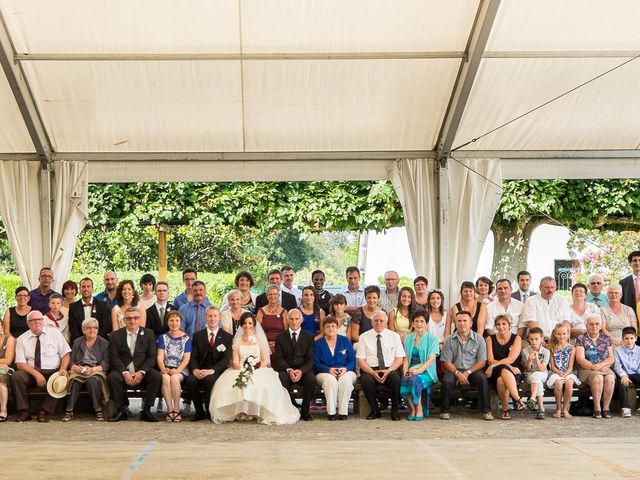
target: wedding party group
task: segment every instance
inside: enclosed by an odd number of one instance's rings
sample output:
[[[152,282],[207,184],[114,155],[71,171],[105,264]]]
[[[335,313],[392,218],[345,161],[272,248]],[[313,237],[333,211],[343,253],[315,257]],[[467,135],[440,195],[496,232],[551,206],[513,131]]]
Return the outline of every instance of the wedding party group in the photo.
[[[358,385],[369,406],[368,420],[378,420],[389,405],[390,419],[397,422],[406,406],[406,421],[422,421],[438,403],[440,419],[447,420],[460,388],[477,390],[477,405],[484,420],[494,420],[490,397],[492,390],[498,394],[501,420],[512,420],[511,411],[529,409],[533,419],[546,419],[544,396],[555,398],[554,418],[571,419],[570,405],[575,387],[585,384],[593,401],[592,418],[612,418],[612,400],[624,418],[632,417],[635,391],[627,386],[640,386],[640,346],[636,345],[640,296],[640,251],[633,251],[628,258],[632,273],[617,283],[606,284],[602,275],[592,274],[586,282],[572,285],[570,302],[558,294],[554,277],[542,277],[537,293],[530,288],[531,276],[527,271],[518,272],[515,288],[509,279],[492,280],[484,276],[461,284],[458,299],[447,309],[443,291],[429,288],[428,278],[417,276],[412,286],[399,287],[400,278],[393,269],[385,273],[383,289],[376,285],[362,287],[359,268],[350,266],[345,273],[347,288],[333,295],[324,288],[325,274],[318,269],[311,274],[311,283],[300,290],[294,284],[294,270],[287,266],[269,271],[266,292],[255,294],[252,274],[244,270],[235,275],[235,288],[225,294],[219,307],[210,303],[205,284],[190,267],[182,271],[184,290],[170,302],[168,282],[158,281],[150,274],[142,275],[138,288],[132,280],[119,280],[112,270],[103,275],[104,290],[95,295],[92,278],[64,282],[61,294],[53,291],[54,271],[42,267],[37,288],[18,287],[15,291],[16,305],[5,312],[0,331],[0,422],[7,421],[10,401],[18,423],[35,419],[46,423],[62,399],[64,403],[63,423],[72,421],[83,389],[87,391],[96,421],[120,422],[130,418],[129,397],[134,391],[144,396],[139,419],[149,422],[182,422],[186,407],[192,421],[210,420],[215,423],[245,421],[281,425],[313,420],[311,405],[323,397],[327,421],[347,421],[354,388]],[[166,403],[166,416],[160,419],[151,411],[159,397]],[[33,391],[43,392],[43,401],[34,413],[30,407]],[[439,386],[439,398],[431,398],[434,387]],[[527,398],[521,396],[526,384]]]

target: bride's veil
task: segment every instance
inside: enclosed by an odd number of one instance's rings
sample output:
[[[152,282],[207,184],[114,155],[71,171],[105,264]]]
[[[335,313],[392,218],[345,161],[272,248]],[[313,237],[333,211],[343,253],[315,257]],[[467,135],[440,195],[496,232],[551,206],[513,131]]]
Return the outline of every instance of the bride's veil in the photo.
[[[241,314],[240,323],[242,323],[244,319],[250,317],[254,323],[254,333],[252,336],[259,347],[261,358],[257,360],[260,361],[263,367],[270,366],[270,349],[266,335],[260,323],[256,319],[255,314],[248,312]],[[233,340],[233,347],[234,349],[238,348],[241,343],[244,332],[243,328],[239,326]]]

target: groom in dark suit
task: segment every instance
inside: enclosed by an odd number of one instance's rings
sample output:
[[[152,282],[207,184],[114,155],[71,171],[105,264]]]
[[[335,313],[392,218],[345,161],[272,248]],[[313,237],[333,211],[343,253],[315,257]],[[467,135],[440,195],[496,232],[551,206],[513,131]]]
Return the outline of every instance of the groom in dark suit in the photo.
[[[108,305],[104,302],[96,300],[93,296],[94,286],[91,278],[85,277],[80,282],[80,289],[81,299],[71,304],[69,308],[69,321],[70,343],[72,346],[75,339],[83,336],[82,329],[82,322],[87,318],[94,318],[98,321],[99,329],[99,335],[108,340],[108,336],[112,329],[111,317]]]
[[[112,397],[116,404],[117,412],[107,420],[114,422],[127,419],[127,412],[125,402],[127,389],[134,389],[144,385],[146,392],[144,406],[140,416],[141,421],[152,422],[157,421],[150,410],[159,394],[162,381],[161,373],[153,367],[156,365],[156,341],[152,330],[140,327],[140,310],[136,307],[126,308],[124,315],[125,327],[113,332],[110,338],[110,346],[109,350],[111,370],[108,376],[108,382]]]
[[[288,313],[289,328],[277,336],[275,344],[278,371],[280,380],[283,386],[288,389],[294,384],[303,385],[303,398],[301,412],[301,419],[305,421],[313,420],[310,410],[310,405],[315,388],[314,359],[314,352],[315,344],[314,337],[301,329],[302,319],[302,313],[297,309],[292,309]]]
[[[191,373],[185,382],[185,388],[190,394],[195,406],[195,413],[190,421],[210,420],[209,405],[212,390],[219,377],[229,366],[231,358],[233,336],[219,327],[220,310],[212,305],[205,310],[206,328],[195,333],[192,340],[192,350],[189,364],[189,368]],[[200,392],[201,388],[205,391],[204,400]]]

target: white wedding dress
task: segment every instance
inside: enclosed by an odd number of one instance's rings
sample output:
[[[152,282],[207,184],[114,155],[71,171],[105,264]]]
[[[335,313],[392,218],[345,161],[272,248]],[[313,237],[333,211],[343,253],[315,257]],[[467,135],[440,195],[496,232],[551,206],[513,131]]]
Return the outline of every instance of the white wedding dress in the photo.
[[[210,411],[213,422],[217,424],[234,420],[243,414],[257,417],[259,423],[280,425],[293,424],[297,422],[300,416],[297,408],[292,405],[288,391],[282,385],[276,372],[271,367],[265,367],[254,370],[252,377],[245,388],[238,388],[233,386],[241,370],[228,368],[215,383],[210,402]],[[240,365],[251,356],[260,359],[260,349],[258,345],[244,345],[240,344],[239,349]]]

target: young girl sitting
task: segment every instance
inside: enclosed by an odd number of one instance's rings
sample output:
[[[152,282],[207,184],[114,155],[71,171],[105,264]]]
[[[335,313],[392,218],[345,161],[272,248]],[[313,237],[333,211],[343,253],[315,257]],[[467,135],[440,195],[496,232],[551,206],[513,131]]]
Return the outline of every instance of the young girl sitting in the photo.
[[[559,418],[563,416],[567,419],[572,417],[569,412],[569,406],[572,394],[574,384],[580,385],[580,381],[574,373],[575,355],[575,346],[569,343],[570,333],[569,327],[562,322],[553,329],[550,340],[550,350],[551,354],[550,363],[550,367],[551,373],[547,381],[547,387],[554,388],[554,392],[556,403],[556,411],[552,417]]]

